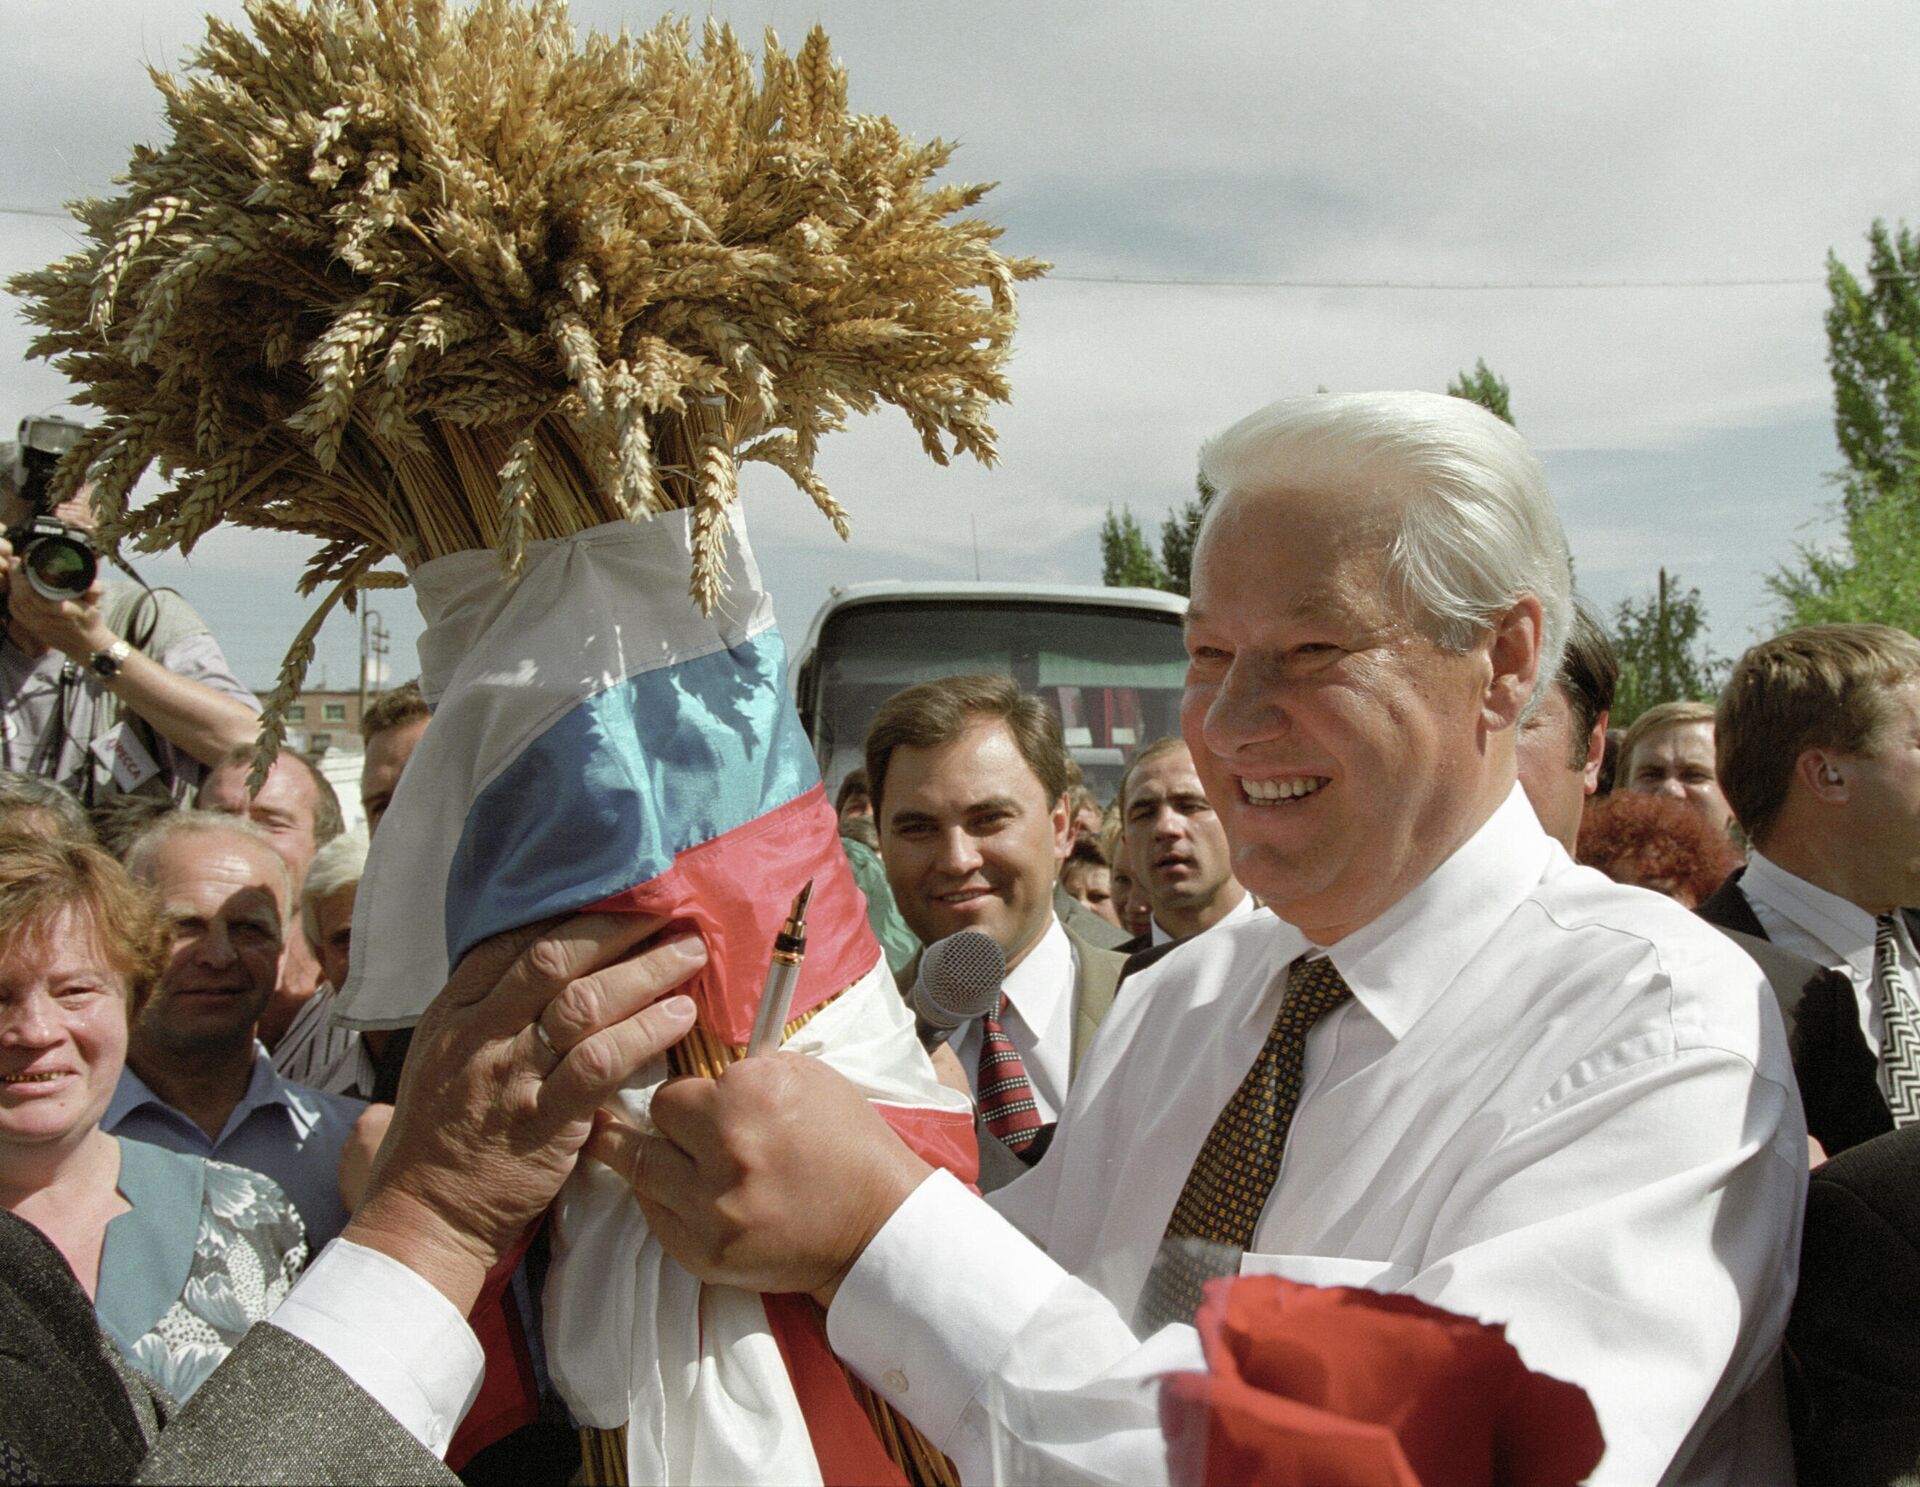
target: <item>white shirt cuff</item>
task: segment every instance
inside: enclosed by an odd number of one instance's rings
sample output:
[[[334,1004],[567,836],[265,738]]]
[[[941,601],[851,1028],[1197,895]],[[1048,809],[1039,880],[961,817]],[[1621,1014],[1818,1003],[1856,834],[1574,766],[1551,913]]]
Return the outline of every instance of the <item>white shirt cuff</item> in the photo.
[[[946,1171],[937,1171],[910,1195],[858,1259],[839,1288],[827,1318],[829,1340],[835,1352],[938,1445],[947,1443],[964,1413],[1029,1322],[1068,1276],[1064,1270]]]
[[[480,1390],[485,1355],[467,1321],[437,1289],[399,1261],[377,1251],[337,1238],[329,1242],[269,1319],[271,1323],[323,1353],[430,1451],[443,1457],[453,1434]]]

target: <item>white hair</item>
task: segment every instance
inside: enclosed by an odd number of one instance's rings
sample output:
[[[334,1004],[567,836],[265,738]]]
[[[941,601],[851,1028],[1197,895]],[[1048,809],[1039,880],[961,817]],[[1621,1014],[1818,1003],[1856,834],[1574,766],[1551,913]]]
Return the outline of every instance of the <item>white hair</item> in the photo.
[[[1556,677],[1573,618],[1569,549],[1538,460],[1512,426],[1467,399],[1423,392],[1380,392],[1363,394],[1319,394],[1283,399],[1253,413],[1201,447],[1200,475],[1218,494],[1210,514],[1231,494],[1284,490],[1387,495],[1400,499],[1399,525],[1385,558],[1388,580],[1402,611],[1442,648],[1459,653],[1524,594],[1537,597],[1544,615],[1534,704]]]
[[[127,849],[124,860],[128,873],[141,882],[152,885],[154,859],[163,845],[178,835],[224,835],[250,841],[263,847],[278,869],[281,901],[291,910],[293,887],[292,871],[275,847],[271,835],[248,818],[199,808],[185,808],[167,812],[157,817],[137,834]]]
[[[303,927],[310,944],[319,947],[318,904],[342,889],[357,883],[363,875],[369,849],[370,837],[363,828],[336,837],[318,850],[309,866],[302,892],[300,907]]]

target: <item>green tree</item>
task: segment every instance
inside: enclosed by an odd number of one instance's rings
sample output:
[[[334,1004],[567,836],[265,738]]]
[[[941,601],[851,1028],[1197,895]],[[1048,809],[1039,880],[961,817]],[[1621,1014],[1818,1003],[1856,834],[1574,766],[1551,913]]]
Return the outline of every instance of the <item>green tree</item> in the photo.
[[[1654,593],[1642,600],[1622,600],[1616,613],[1612,637],[1621,668],[1611,722],[1623,728],[1644,711],[1663,702],[1679,700],[1712,700],[1718,694],[1727,664],[1708,647],[1706,616],[1698,588],[1681,589],[1677,578],[1661,568]]]
[[[1164,588],[1166,583],[1165,571],[1150,549],[1141,527],[1129,509],[1123,508],[1118,515],[1109,507],[1102,525],[1100,537],[1104,585]]]
[[[1869,232],[1868,283],[1864,286],[1833,253],[1828,258],[1829,309],[1826,318],[1837,440],[1848,467],[1841,476],[1849,516],[1883,495],[1911,487],[1920,450],[1920,237],[1903,226],[1892,228],[1877,220]]]
[[[1196,495],[1186,501],[1164,520],[1161,531],[1161,563],[1165,580],[1160,586],[1184,596],[1190,594],[1193,555],[1201,522],[1216,492],[1203,475],[1196,479]]]
[[[1491,371],[1483,359],[1476,359],[1476,364],[1472,372],[1463,372],[1448,383],[1446,394],[1477,403],[1511,425],[1514,421],[1510,407],[1510,391],[1508,383]]]
[[[1770,589],[1781,599],[1786,623],[1795,626],[1840,621],[1885,623],[1910,630],[1920,629],[1920,398],[1920,234],[1876,220],[1869,232],[1865,284],[1832,253],[1828,260],[1829,309],[1826,317],[1836,439],[1847,464],[1834,478],[1841,491],[1842,539],[1833,550],[1801,547],[1798,568],[1783,568],[1767,579]]]
[[[1766,579],[1769,587],[1782,601],[1789,627],[1838,622],[1877,622],[1920,634],[1920,492],[1910,480],[1906,487],[1888,491],[1846,519],[1844,549],[1831,553],[1803,547],[1798,571],[1783,569]]]

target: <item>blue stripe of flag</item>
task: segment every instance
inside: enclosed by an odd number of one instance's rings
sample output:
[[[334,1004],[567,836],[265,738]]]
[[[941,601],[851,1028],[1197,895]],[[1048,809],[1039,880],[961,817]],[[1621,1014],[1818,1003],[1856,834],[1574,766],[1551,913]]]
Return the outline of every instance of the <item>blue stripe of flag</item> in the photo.
[[[448,873],[445,919],[450,963],[490,934],[588,905],[661,876],[680,852],[739,828],[819,784],[818,766],[787,694],[785,651],[778,630],[771,627],[734,648],[637,675],[583,702],[551,726],[482,791],[471,807]]]

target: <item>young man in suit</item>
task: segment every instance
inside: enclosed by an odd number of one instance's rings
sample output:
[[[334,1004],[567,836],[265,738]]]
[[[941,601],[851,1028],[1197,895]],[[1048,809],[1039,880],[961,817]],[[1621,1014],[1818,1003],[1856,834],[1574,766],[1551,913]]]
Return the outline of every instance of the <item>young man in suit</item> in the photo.
[[[1716,721],[1718,777],[1754,849],[1748,865],[1700,909],[1711,922],[1763,937],[1838,973],[1845,979],[1809,987],[1796,1015],[1795,1058],[1812,1132],[1831,1153],[1920,1117],[1920,954],[1916,954],[1920,896],[1920,639],[1879,625],[1826,625],[1788,632],[1753,647],[1740,659],[1723,693]]]
[[[907,925],[928,946],[964,929],[984,930],[1006,953],[1008,969],[998,1014],[969,1023],[952,1044],[981,1108],[983,1134],[1025,1162],[1036,1161],[1067,1098],[1069,1085],[1108,1009],[1125,958],[1084,941],[1060,923],[1054,909],[1054,881],[1073,844],[1066,752],[1057,715],[1003,675],[963,675],[922,683],[894,695],[874,714],[865,742],[866,766],[889,884]],[[983,1181],[992,1187],[1022,1171],[984,1144]],[[911,985],[918,961],[902,973],[902,985]]]

